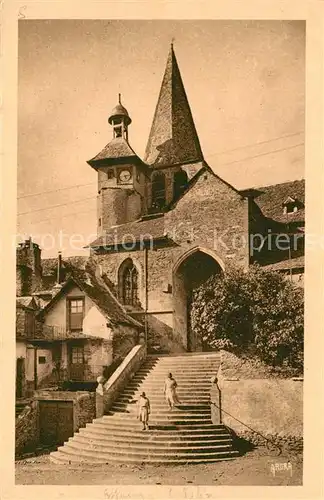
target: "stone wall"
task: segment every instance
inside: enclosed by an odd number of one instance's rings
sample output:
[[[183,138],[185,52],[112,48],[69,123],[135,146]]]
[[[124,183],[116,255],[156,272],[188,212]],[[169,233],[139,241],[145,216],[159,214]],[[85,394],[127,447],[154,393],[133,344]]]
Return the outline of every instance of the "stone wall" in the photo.
[[[303,378],[285,378],[273,377],[261,366],[258,374],[258,364],[246,362],[240,363],[237,357],[223,351],[218,376],[218,383],[221,393],[221,412],[222,422],[233,430],[236,435],[258,445],[267,443],[270,438],[271,443],[276,443],[283,447],[300,451],[303,443]]]
[[[38,406],[36,401],[32,401],[31,403],[27,405],[20,415],[17,418],[15,424],[15,453],[16,457],[18,457],[25,453],[33,452],[37,448],[39,440],[38,412]]]
[[[165,336],[165,331],[174,332],[173,342],[166,341],[170,348],[179,351],[186,349],[186,339],[184,339],[185,324],[182,317],[186,316],[186,307],[180,307],[179,298],[175,293],[177,286],[174,278],[178,264],[183,257],[199,250],[213,257],[223,270],[231,262],[247,267],[249,263],[248,232],[248,201],[232,188],[210,172],[202,173],[190,190],[177,202],[173,209],[164,215],[165,231],[173,242],[170,246],[155,246],[148,250],[147,262],[148,310],[153,316],[149,321],[156,324],[154,332],[156,343]],[[91,258],[102,267],[103,272],[118,291],[118,271],[121,265],[127,258],[131,258],[137,267],[139,278],[139,297],[143,310],[145,306],[144,251],[136,248],[133,252],[124,250],[98,255],[92,254]],[[176,325],[182,325],[179,333]]]
[[[31,453],[35,452],[39,445],[39,432],[40,426],[39,417],[39,401],[73,401],[73,429],[75,433],[80,427],[85,427],[87,423],[92,422],[96,415],[95,400],[95,393],[83,391],[72,392],[68,391],[40,390],[35,392],[34,399],[25,408],[21,414],[17,417],[15,427],[15,452],[16,458],[20,458],[26,453]]]
[[[103,388],[104,389],[103,396],[96,392],[97,404],[97,408],[103,409],[104,413],[108,412],[116,398],[124,388],[129,380],[131,379],[146,359],[146,345],[136,345],[129,353],[121,364],[105,384]],[[97,414],[97,417],[102,416]]]
[[[72,391],[39,390],[35,392],[35,398],[37,401],[42,400],[51,401],[55,400],[66,401],[73,401],[73,427],[75,433],[80,427],[85,427],[86,423],[92,422],[95,417],[95,392],[79,391],[72,392]]]
[[[25,309],[22,307],[17,307],[16,310],[16,336],[19,338],[23,338],[26,336],[25,323]]]

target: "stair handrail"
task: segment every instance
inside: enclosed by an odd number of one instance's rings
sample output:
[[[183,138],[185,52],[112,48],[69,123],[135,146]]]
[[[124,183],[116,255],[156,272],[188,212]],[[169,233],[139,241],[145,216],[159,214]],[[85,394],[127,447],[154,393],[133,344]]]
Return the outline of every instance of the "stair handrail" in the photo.
[[[218,408],[221,412],[225,413],[232,418],[243,425],[256,434],[257,434],[266,440],[266,445],[269,450],[269,443],[273,444],[279,451],[279,456],[282,452],[282,447],[276,443],[272,440],[268,438],[258,431],[257,431],[231,414],[222,408],[219,407],[214,401],[210,400],[210,404],[212,404]],[[226,424],[222,424],[227,428],[230,429]]]
[[[231,414],[225,410],[223,408],[221,403],[222,397],[221,399],[221,394],[222,392],[219,386],[217,377],[212,377],[211,381],[217,388],[219,395],[219,397],[220,405],[218,405],[213,401],[212,400],[210,395],[210,404],[214,405],[219,411],[220,418],[220,422],[222,422],[222,413],[226,414],[247,428],[264,439],[266,440],[266,446],[269,451],[271,451],[269,448],[269,444],[270,442],[273,446],[279,450],[278,456],[282,453],[282,447],[276,443],[272,440],[268,438],[258,431],[257,431]],[[230,429],[227,425],[223,424],[229,431]]]

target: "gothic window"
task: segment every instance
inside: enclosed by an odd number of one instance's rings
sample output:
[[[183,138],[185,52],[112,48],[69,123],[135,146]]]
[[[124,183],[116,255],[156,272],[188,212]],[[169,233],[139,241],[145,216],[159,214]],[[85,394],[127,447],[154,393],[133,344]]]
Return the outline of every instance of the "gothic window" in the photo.
[[[138,272],[135,265],[131,259],[127,259],[123,265],[122,264],[120,279],[120,293],[122,300],[125,305],[129,305],[134,306],[138,305],[139,300],[138,297]]]
[[[162,172],[158,172],[153,175],[152,182],[152,208],[160,210],[164,207],[166,203],[165,184],[165,176]]]
[[[174,174],[173,183],[173,195],[174,199],[178,198],[180,195],[184,190],[187,184],[188,180],[188,178],[186,172],[182,170],[180,170]]]

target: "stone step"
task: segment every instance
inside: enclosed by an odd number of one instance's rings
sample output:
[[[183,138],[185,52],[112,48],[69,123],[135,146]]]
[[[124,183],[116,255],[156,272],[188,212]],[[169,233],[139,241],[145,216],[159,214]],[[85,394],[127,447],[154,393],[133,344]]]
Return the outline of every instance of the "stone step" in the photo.
[[[198,406],[203,405],[210,406],[210,398],[197,398],[195,399],[188,396],[183,397],[181,402],[182,406]],[[132,396],[127,396],[121,395],[116,401],[116,403],[121,404],[136,404],[139,399]],[[164,394],[160,395],[150,395],[150,402],[153,404],[167,404],[165,399]]]
[[[204,420],[188,421],[174,420],[176,421],[165,420],[163,421],[159,421],[149,422],[149,426],[150,430],[185,430],[183,429],[192,430],[196,430],[213,429],[213,425],[211,422]],[[136,419],[128,421],[116,420],[112,420],[108,422],[103,422],[95,424],[104,428],[108,431],[113,431],[117,429],[134,430],[141,430],[141,423]]]
[[[133,381],[128,384],[127,387],[128,390],[137,389],[144,387],[153,391],[164,392],[164,384],[159,381],[145,380],[139,381]],[[177,383],[177,391],[181,390],[184,391],[190,391],[190,389],[195,391],[202,390],[210,390],[212,386],[211,381],[205,381],[201,382],[197,382],[187,383]]]
[[[153,404],[151,401],[151,415],[158,414],[156,415],[168,413],[167,414],[173,413],[171,414],[173,415],[177,414],[181,415],[189,413],[194,414],[201,413],[199,414],[208,413],[210,416],[210,406],[201,406],[197,407],[179,404],[171,410],[170,409],[166,401],[164,401],[159,404]],[[116,402],[110,409],[109,414],[112,412],[114,413],[118,412],[125,413],[138,413],[137,404],[133,403],[124,404]]]
[[[192,396],[194,398],[198,398],[202,396],[207,397],[210,393],[210,389],[205,388],[199,389],[192,388],[191,392],[190,389],[186,390],[180,387],[177,391],[179,398],[184,397],[188,397]],[[139,396],[143,392],[143,388],[127,388],[122,392],[122,396],[132,396],[136,395]],[[151,394],[149,394],[149,390],[147,390],[147,394],[150,399],[154,396],[162,395],[164,398],[164,394],[163,390],[159,390],[155,389],[156,390],[151,390]]]
[[[99,433],[106,436],[135,436],[147,439],[169,439],[170,437],[173,439],[186,439],[191,436],[191,437],[213,435],[229,434],[225,427],[221,425],[211,425],[202,427],[190,428],[160,430],[150,429],[143,434],[140,428],[134,429],[127,427],[121,428],[119,427],[110,429],[103,423],[94,422],[86,424],[86,427],[80,429],[79,432],[90,432]]]
[[[178,363],[174,365],[167,365],[163,366],[159,365],[154,367],[142,365],[138,371],[140,374],[149,372],[150,373],[156,373],[162,376],[166,377],[171,371],[172,375],[185,373],[189,375],[200,374],[204,374],[213,373],[219,369],[220,363],[214,363],[199,365],[189,365]]]
[[[55,452],[51,453],[50,458],[51,462],[57,464],[84,463],[108,464],[109,463],[134,463],[132,464],[144,463],[160,465],[184,465],[188,464],[211,463],[222,461],[227,461],[232,460],[238,456],[238,451],[232,451],[227,453],[220,453],[215,456],[209,457],[204,456],[196,458],[189,457],[165,460],[158,458],[147,458],[139,461],[138,458],[123,457],[112,457],[108,459],[106,458],[92,457],[94,456],[78,458],[78,455],[70,455],[60,452]]]
[[[191,454],[185,453],[177,453],[179,452],[165,454],[165,452],[159,453],[152,452],[150,453],[146,453],[142,451],[122,451],[114,450],[113,452],[109,451],[108,453],[102,452],[96,450],[88,451],[76,447],[72,447],[68,442],[64,447],[59,447],[57,451],[67,456],[70,461],[72,455],[75,462],[81,462],[87,459],[93,460],[94,459],[104,460],[108,463],[115,460],[122,459],[128,462],[130,458],[140,462],[148,460],[149,462],[153,459],[167,463],[173,460],[182,460],[213,458],[217,458],[233,456],[233,451],[231,450],[209,451],[208,453],[197,451]]]
[[[178,357],[178,359],[169,357],[168,358],[154,359],[147,358],[141,366],[151,366],[158,367],[171,366],[169,365],[176,366],[180,365],[191,366],[199,366],[210,365],[220,363],[221,359],[219,355],[217,356],[194,358],[195,357],[189,358]]]
[[[161,366],[155,367],[148,367],[142,366],[137,372],[138,375],[144,375],[149,373],[152,374],[156,374],[161,377],[165,377],[171,372],[175,376],[183,375],[184,374],[189,376],[200,375],[207,375],[213,374],[219,369],[220,363],[215,363],[212,365],[198,367],[192,366],[179,365],[172,367],[159,367]]]
[[[155,422],[159,422],[180,421],[180,420],[184,422],[193,420],[198,421],[211,420],[211,413],[196,413],[198,414],[186,413],[184,414],[180,412],[172,411],[162,413],[151,413],[149,417],[150,423],[154,424]],[[109,414],[104,416],[104,418],[108,417],[123,422],[127,419],[127,420],[137,422],[137,416],[136,412],[129,413],[123,412],[110,412]]]
[[[205,444],[203,449],[200,444],[197,446],[193,445],[178,447],[180,446],[173,445],[165,446],[154,443],[114,443],[110,444],[92,442],[88,440],[76,439],[72,438],[63,445],[65,446],[57,449],[61,451],[67,447],[82,451],[85,449],[90,452],[98,451],[100,453],[109,454],[119,454],[124,453],[126,454],[139,453],[151,455],[160,455],[166,452],[170,455],[185,454],[193,454],[198,453],[203,454],[207,454],[211,452],[223,451],[227,451],[231,449],[231,442],[227,443],[213,443],[209,445]]]
[[[227,440],[231,439],[229,434],[223,431],[210,433],[211,431],[203,433],[203,431],[195,433],[193,432],[179,435],[174,432],[161,432],[145,431],[144,434],[141,430],[129,432],[125,431],[118,432],[114,431],[113,435],[108,433],[104,430],[101,430],[97,428],[80,428],[79,433],[75,433],[75,437],[80,436],[84,436],[89,439],[98,440],[99,442],[103,441],[130,442],[130,439],[135,442],[139,441],[144,442],[148,441],[157,443],[162,442],[182,444],[180,443],[203,443],[211,441]]]
[[[175,407],[173,411],[186,412],[210,412],[211,410],[210,405],[192,405],[182,404]],[[118,401],[114,403],[111,409],[113,411],[118,411],[125,412],[123,411],[131,412],[137,412],[137,402],[135,401],[132,403],[123,403]],[[167,402],[164,400],[160,402],[151,403],[151,412],[155,411],[156,412],[170,412]]]

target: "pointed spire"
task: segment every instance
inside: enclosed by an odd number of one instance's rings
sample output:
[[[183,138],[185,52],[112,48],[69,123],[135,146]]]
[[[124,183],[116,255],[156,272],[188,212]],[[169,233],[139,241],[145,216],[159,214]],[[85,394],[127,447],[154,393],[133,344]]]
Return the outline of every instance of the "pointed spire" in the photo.
[[[164,75],[146,150],[144,161],[153,166],[165,166],[182,163],[197,162],[202,161],[203,157],[198,137],[185,91],[176,58],[174,52],[173,44],[174,40],[172,40]]]

